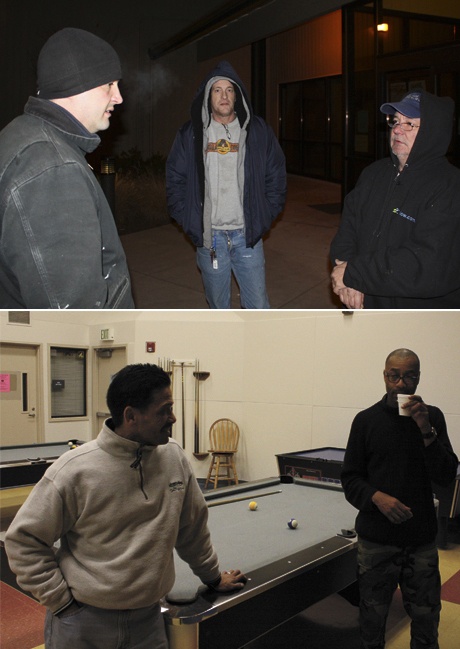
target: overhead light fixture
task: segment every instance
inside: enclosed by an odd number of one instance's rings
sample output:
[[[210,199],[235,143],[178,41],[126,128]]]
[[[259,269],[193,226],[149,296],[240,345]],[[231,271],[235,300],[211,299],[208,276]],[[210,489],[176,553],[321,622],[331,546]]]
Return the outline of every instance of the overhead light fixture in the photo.
[[[388,23],[381,23],[377,25],[377,31],[382,32],[388,32],[389,28]]]

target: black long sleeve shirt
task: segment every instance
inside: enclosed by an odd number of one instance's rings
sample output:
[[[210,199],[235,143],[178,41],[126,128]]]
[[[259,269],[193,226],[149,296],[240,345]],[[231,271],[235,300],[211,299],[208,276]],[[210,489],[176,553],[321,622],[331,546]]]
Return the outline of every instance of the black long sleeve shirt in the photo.
[[[342,483],[346,498],[359,511],[356,521],[356,532],[363,538],[373,542],[401,547],[419,546],[434,541],[437,531],[437,523],[433,497],[432,481],[442,485],[449,485],[456,476],[458,461],[450,442],[443,413],[438,407],[428,406],[430,424],[437,429],[438,438],[425,448],[420,430],[412,418],[399,416],[397,408],[387,406],[386,395],[382,400],[357,415],[353,421],[345,455],[342,476]],[[371,501],[375,491],[381,491],[398,499],[412,510],[413,517],[404,523],[397,525],[390,522]]]

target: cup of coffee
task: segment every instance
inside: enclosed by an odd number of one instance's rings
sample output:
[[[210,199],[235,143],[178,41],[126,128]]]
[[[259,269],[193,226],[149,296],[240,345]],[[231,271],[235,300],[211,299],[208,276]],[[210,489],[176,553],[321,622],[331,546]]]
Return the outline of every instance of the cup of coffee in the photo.
[[[409,409],[402,408],[401,406],[406,403],[410,402],[410,396],[406,394],[397,394],[397,398],[399,415],[404,416],[406,416],[411,417]]]

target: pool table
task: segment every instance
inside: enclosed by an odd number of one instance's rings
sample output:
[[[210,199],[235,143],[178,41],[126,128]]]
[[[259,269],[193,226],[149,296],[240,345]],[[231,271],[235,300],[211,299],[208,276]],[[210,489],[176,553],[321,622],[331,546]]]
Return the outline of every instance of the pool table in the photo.
[[[70,450],[69,443],[79,445],[84,443],[75,439],[62,442],[15,446],[4,446],[0,447],[0,483],[2,488],[9,487],[18,487],[37,483],[41,478],[48,467],[51,463],[65,452]]]
[[[162,602],[171,649],[238,649],[296,615],[312,604],[347,587],[356,580],[356,538],[352,530],[357,511],[345,500],[340,485],[330,485],[289,477],[279,477],[216,490],[205,495],[209,509],[209,525],[222,570],[240,568],[248,577],[248,582],[242,591],[224,595],[207,588],[194,576],[189,567],[176,556],[176,585]],[[287,524],[292,517],[298,521],[297,529],[290,529]],[[258,503],[257,510],[251,511],[248,506],[253,499]]]

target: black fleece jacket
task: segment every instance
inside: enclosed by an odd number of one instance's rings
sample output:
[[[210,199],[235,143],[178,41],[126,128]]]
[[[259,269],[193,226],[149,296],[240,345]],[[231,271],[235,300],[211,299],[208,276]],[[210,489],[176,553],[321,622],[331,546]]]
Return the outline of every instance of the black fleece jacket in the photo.
[[[356,521],[356,532],[363,538],[373,542],[401,547],[419,546],[434,541],[437,531],[437,524],[433,498],[434,483],[447,486],[455,479],[458,463],[449,439],[443,414],[438,407],[428,406],[430,423],[437,429],[438,439],[425,447],[419,428],[412,418],[399,416],[398,409],[387,406],[385,398],[357,415],[353,422],[346,450],[341,479],[346,498],[359,512]],[[397,498],[412,510],[413,517],[404,523],[397,525],[390,522],[372,502],[372,496],[378,490]]]
[[[440,98],[422,91],[421,102],[421,125],[403,172],[398,173],[398,159],[394,156],[373,163],[363,171],[356,186],[346,197],[340,227],[332,243],[330,253],[332,264],[337,259],[348,262],[344,277],[345,285],[365,293],[364,308],[406,309],[421,308],[460,308],[460,170],[449,163],[445,157],[452,134],[454,103],[449,97]]]

